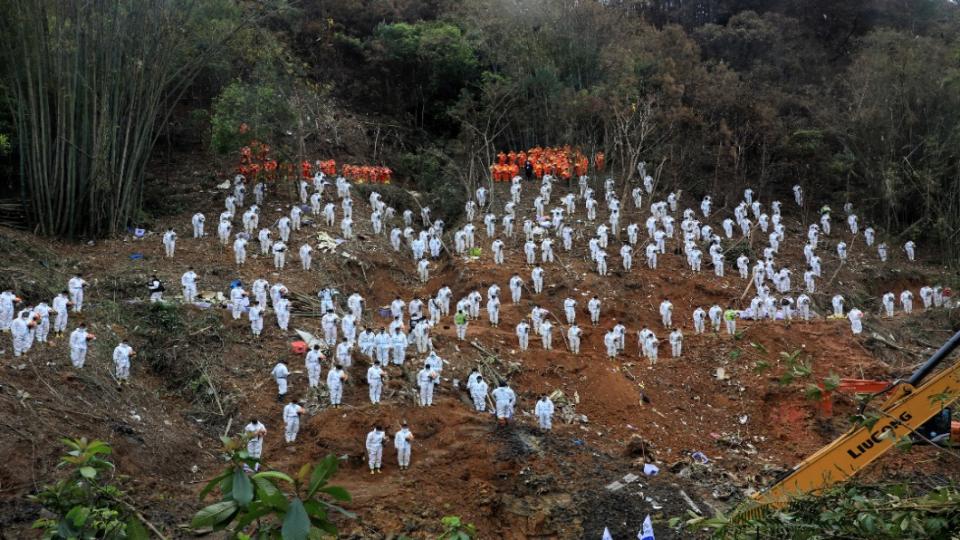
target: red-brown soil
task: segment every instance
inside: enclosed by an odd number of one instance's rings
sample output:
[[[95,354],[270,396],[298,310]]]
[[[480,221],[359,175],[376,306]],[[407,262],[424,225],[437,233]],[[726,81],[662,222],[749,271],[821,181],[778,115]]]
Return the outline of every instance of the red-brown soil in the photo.
[[[589,264],[584,237],[570,254],[557,247],[558,263],[548,264],[544,294],[526,290],[519,306],[509,303],[507,283],[514,271],[529,279],[518,236],[508,243],[506,265],[494,266],[487,248],[480,260],[440,259],[427,285],[418,283],[408,251],[394,253],[385,238],[370,234],[366,197],[355,196],[355,238],[339,248],[361,260],[362,267],[337,254],[315,254],[313,271],[301,271],[295,252],[314,227],[294,234],[286,270],[280,276],[252,241],[247,265],[237,271],[231,250],[221,248],[214,237],[190,239],[189,218],[196,209],[206,212],[210,234],[224,194],[209,184],[192,198],[197,207],[163,221],[181,233],[175,259],[164,260],[158,234],[139,241],[121,237],[88,245],[42,241],[11,230],[0,234],[40,250],[21,261],[15,251],[2,258],[63,285],[76,267],[93,283],[83,317],[102,338],[80,374],[69,366],[65,339],[15,360],[9,350],[3,355],[0,407],[7,436],[0,443],[6,466],[0,468],[0,530],[21,531],[38,515],[24,497],[53,476],[62,436],[98,437],[113,443],[115,462],[145,514],[176,537],[200,504],[193,495],[218,470],[218,438],[229,422],[235,434],[251,416],[260,417],[269,429],[264,451],[266,465],[294,473],[302,463],[332,454],[346,457],[335,481],[351,491],[357,521],[341,520],[344,538],[433,537],[443,515],[458,515],[478,526],[482,538],[574,538],[596,536],[608,525],[617,537],[635,534],[646,512],[656,516],[658,538],[685,537],[666,528],[665,519],[686,512],[680,488],[707,510],[729,506],[745,487],[761,488],[780,472],[843,433],[853,401],[838,396],[833,419],[823,419],[802,390],[832,373],[845,377],[891,379],[904,374],[901,361],[894,370],[851,334],[848,322],[819,319],[810,323],[741,322],[739,339],[717,334],[693,335],[691,313],[698,306],[737,304],[747,284],[728,263],[727,277],[715,278],[706,264],[701,274],[691,273],[680,256],[662,256],[660,269],[651,272],[637,255],[632,273],[624,273],[611,246],[610,276],[601,279]],[[395,297],[429,296],[445,283],[454,289],[454,300],[496,281],[505,293],[499,329],[481,319],[470,324],[467,337],[498,357],[494,365],[502,374],[519,365],[510,382],[519,398],[517,423],[500,429],[489,415],[475,413],[449,379],[463,379],[483,354],[466,342],[458,343],[449,318],[434,330],[434,345],[449,364],[433,408],[417,408],[411,396],[417,356],[411,348],[405,373],[392,366],[382,406],[369,405],[364,377],[367,362],[356,354],[342,409],[329,409],[313,395],[296,445],[284,445],[280,411],[269,369],[280,358],[292,369],[291,393],[307,396],[302,359],[288,352],[294,333],[281,333],[269,315],[263,338],[253,340],[246,321],[233,321],[227,312],[183,308],[189,322],[216,313],[223,324],[216,346],[189,335],[179,356],[210,354],[218,358],[208,373],[217,394],[212,402],[202,382],[191,392],[170,387],[170,381],[134,361],[132,385],[119,393],[111,380],[113,336],[132,335],[102,304],[147,297],[142,285],[154,270],[175,294],[181,273],[191,264],[200,275],[200,289],[225,291],[231,279],[281,281],[292,291],[312,298],[323,285],[339,288],[342,302],[354,289],[367,298],[366,324],[386,324],[374,311]],[[897,277],[898,257],[881,268],[872,253],[851,248],[851,260],[840,269],[827,246],[818,305],[825,306],[836,291],[863,300],[869,323],[895,332],[903,320],[876,321],[879,284],[916,287],[937,275],[937,269],[917,263],[909,277]],[[512,328],[537,301],[562,318],[562,300],[569,295],[579,299],[578,319],[586,334],[579,357],[568,352],[557,327],[553,351],[545,352],[535,338],[529,351],[519,352]],[[398,471],[393,450],[386,451],[384,474],[369,476],[364,460],[364,436],[377,421],[393,431],[404,418],[417,436],[410,471]],[[653,368],[637,354],[637,330],[645,324],[666,339],[656,308],[667,297],[686,336],[682,358],[671,359],[665,342]],[[530,413],[538,394],[558,389],[579,399],[576,410],[588,423],[556,424],[553,433],[540,434]],[[648,442],[662,473],[612,494],[602,487],[628,473],[642,474],[642,458],[627,451],[636,436]],[[922,448],[910,457],[888,455],[871,470],[937,472],[935,451]],[[794,285],[799,285],[802,227],[786,209],[789,226],[781,257],[794,268]],[[785,386],[777,382],[786,367],[780,353],[796,351],[813,366],[813,376]],[[616,319],[628,327],[627,353],[613,362],[604,357],[603,335]],[[591,329],[585,303],[595,293],[603,300],[602,324]],[[290,326],[317,333],[319,319],[296,314]],[[281,206],[276,195],[267,203],[261,224],[277,219]],[[697,450],[712,460],[705,470],[683,466]],[[734,498],[713,495],[720,484],[733,485]],[[630,206],[623,224],[641,216]],[[525,185],[524,206],[531,202],[533,188]],[[714,377],[717,367],[725,368],[727,380]],[[478,226],[480,246],[490,243]]]

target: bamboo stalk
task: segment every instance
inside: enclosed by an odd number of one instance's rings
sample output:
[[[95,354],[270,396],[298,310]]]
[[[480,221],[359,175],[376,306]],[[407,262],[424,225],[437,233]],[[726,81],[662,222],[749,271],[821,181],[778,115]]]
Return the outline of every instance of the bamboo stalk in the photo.
[[[9,77],[20,158],[20,197],[29,220],[41,234],[75,236],[79,234],[99,235],[116,233],[128,224],[142,200],[143,180],[148,159],[173,109],[208,60],[240,30],[266,14],[254,11],[241,17],[233,27],[204,41],[200,51],[193,32],[184,32],[197,17],[199,1],[185,0],[146,3],[132,10],[123,0],[8,0],[8,12],[0,22],[0,29],[10,38],[0,57]]]

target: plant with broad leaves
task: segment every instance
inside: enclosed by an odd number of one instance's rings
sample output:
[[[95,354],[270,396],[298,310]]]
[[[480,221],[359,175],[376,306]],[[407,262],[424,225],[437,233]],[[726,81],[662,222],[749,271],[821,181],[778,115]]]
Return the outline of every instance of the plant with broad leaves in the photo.
[[[829,488],[815,495],[807,494],[799,495],[785,507],[778,509],[768,508],[763,511],[715,515],[709,518],[690,513],[685,517],[674,517],[669,522],[671,528],[682,528],[688,531],[706,531],[711,539],[753,540],[769,538],[784,538],[810,540],[825,538],[870,538],[876,540],[910,538],[949,540],[956,538],[955,531],[960,530],[960,492],[955,484],[932,489],[927,484],[889,484],[866,485],[852,483]]]
[[[824,378],[823,381],[820,385],[811,383],[806,385],[804,392],[806,398],[813,401],[821,401],[826,393],[832,392],[840,386],[840,377],[832,372],[828,377]]]
[[[839,388],[840,384],[840,376],[832,372],[831,372],[828,377],[824,378],[823,383],[823,387],[825,391],[831,392]]]
[[[61,440],[70,449],[61,459],[58,467],[68,469],[68,475],[51,485],[47,485],[31,499],[56,516],[55,518],[42,518],[35,521],[32,528],[43,530],[43,539],[86,539],[131,540],[148,539],[147,533],[132,507],[123,501],[124,493],[117,487],[109,483],[115,466],[104,457],[113,453],[110,445],[103,441],[82,438]]]
[[[337,501],[350,502],[350,496],[344,488],[327,484],[339,468],[336,456],[329,455],[315,465],[304,463],[295,478],[278,471],[251,472],[257,467],[259,460],[250,456],[246,449],[246,438],[223,438],[227,467],[204,487],[199,496],[201,500],[218,488],[222,499],[198,511],[190,524],[197,534],[207,534],[217,531],[226,531],[230,538],[268,540],[311,540],[337,534],[337,529],[329,517],[329,511],[336,511],[350,518],[356,517],[339,506],[321,498],[325,495]],[[282,484],[289,486],[289,494],[281,489]]]
[[[446,516],[441,519],[441,523],[444,527],[444,531],[442,535],[438,537],[438,540],[471,540],[476,537],[477,533],[476,527],[471,523],[466,523],[458,516]]]
[[[802,350],[796,350],[790,353],[781,352],[780,357],[785,361],[787,368],[778,381],[781,386],[785,386],[793,383],[796,379],[809,377],[813,372],[812,361],[803,361],[801,358]]]

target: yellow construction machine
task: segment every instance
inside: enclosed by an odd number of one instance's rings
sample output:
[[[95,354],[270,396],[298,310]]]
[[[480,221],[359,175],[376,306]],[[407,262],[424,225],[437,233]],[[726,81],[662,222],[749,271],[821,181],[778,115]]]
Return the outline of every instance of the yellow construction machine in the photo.
[[[768,509],[786,506],[793,497],[817,492],[832,485],[846,481],[907,437],[922,442],[947,445],[952,437],[955,443],[960,441],[960,422],[951,422],[950,405],[960,398],[960,361],[935,373],[928,381],[922,382],[937,369],[960,344],[960,331],[952,337],[906,380],[898,380],[888,383],[849,380],[849,387],[863,389],[879,384],[871,397],[888,394],[885,402],[878,409],[879,417],[872,415],[871,421],[859,423],[837,439],[799,463],[775,484],[754,496],[754,500],[744,504],[734,515],[737,521],[744,521],[761,514]],[[867,402],[860,407],[862,414]]]

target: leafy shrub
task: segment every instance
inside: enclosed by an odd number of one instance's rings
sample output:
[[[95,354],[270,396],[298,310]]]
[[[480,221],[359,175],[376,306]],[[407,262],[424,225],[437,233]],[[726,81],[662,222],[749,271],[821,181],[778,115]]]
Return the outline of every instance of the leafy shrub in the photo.
[[[246,449],[246,439],[222,437],[228,466],[206,485],[199,495],[202,500],[215,489],[220,488],[221,500],[202,509],[193,518],[191,526],[197,534],[207,534],[218,531],[227,531],[230,538],[255,538],[265,540],[303,540],[323,537],[323,532],[336,536],[337,528],[328,516],[328,511],[336,511],[352,519],[355,515],[324,499],[323,495],[338,501],[350,501],[350,494],[341,487],[327,485],[338,469],[337,456],[329,455],[315,465],[307,464],[302,466],[295,479],[279,471],[252,472],[259,465],[259,460],[250,456]],[[290,496],[280,489],[281,482],[293,488]]]
[[[81,439],[63,439],[63,443],[71,450],[61,458],[60,466],[68,471],[65,477],[51,485],[47,485],[31,499],[41,505],[56,517],[38,519],[32,527],[43,531],[43,539],[78,539],[99,538],[111,540],[134,539],[148,539],[147,534],[132,508],[122,502],[125,493],[108,481],[114,470],[114,465],[104,457],[113,453],[110,445],[104,441]]]
[[[960,527],[960,492],[956,486],[941,486],[931,491],[903,484],[886,484],[874,486],[847,484],[828,489],[816,496],[806,495],[797,498],[784,508],[761,513],[748,519],[738,519],[735,515],[718,515],[708,518],[693,515],[683,524],[689,531],[708,529],[714,539],[748,540],[774,538],[797,540],[809,540],[831,538],[868,538],[872,540],[915,539],[950,540]],[[672,526],[680,525],[681,518],[672,518]]]
[[[211,120],[211,146],[214,151],[221,154],[235,151],[253,139],[262,140],[278,140],[294,125],[294,115],[288,99],[278,87],[267,83],[253,84],[234,82],[224,88],[214,102]],[[245,123],[249,131],[241,133],[240,126]]]

